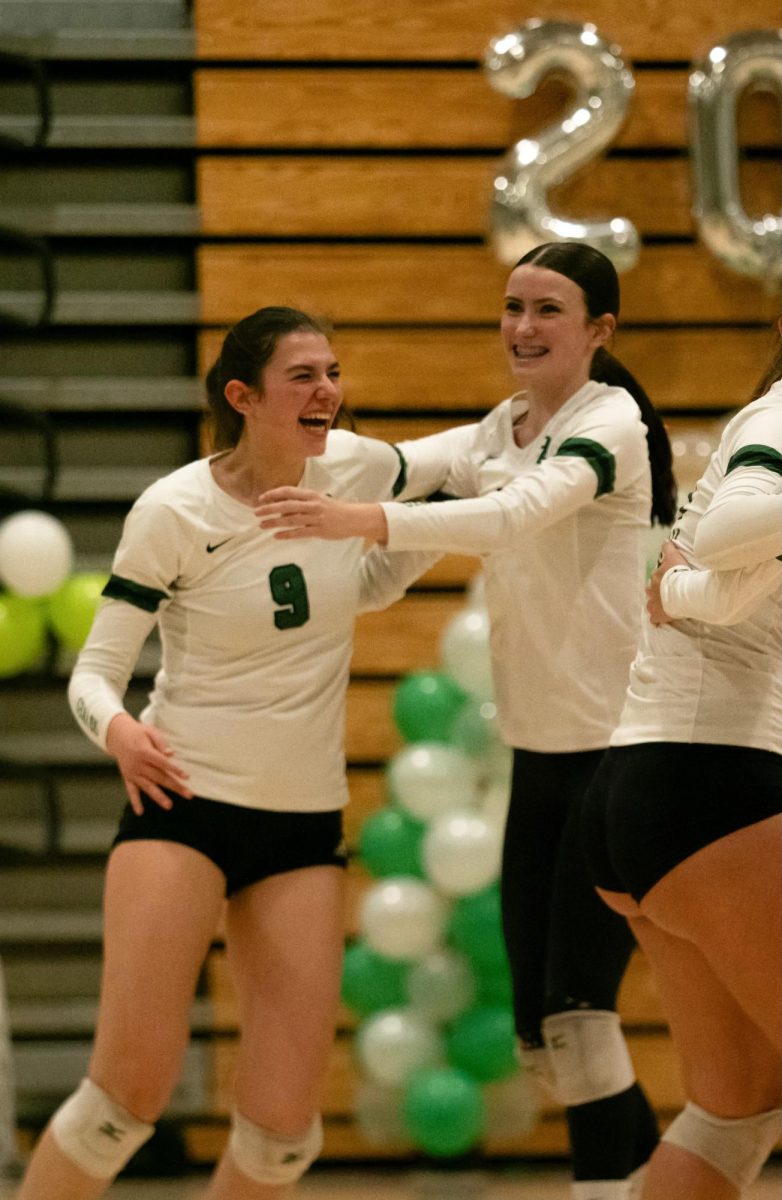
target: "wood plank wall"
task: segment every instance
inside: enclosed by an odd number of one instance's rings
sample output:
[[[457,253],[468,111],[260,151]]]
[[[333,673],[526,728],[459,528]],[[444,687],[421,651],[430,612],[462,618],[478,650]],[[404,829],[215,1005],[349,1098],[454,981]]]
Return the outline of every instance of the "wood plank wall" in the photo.
[[[202,368],[212,363],[227,325],[262,304],[286,303],[325,314],[336,324],[338,350],[360,431],[397,441],[478,416],[510,391],[496,330],[505,274],[487,244],[487,218],[494,167],[512,142],[543,127],[568,99],[566,83],[547,79],[531,99],[513,102],[491,89],[480,64],[490,38],[510,31],[524,16],[594,22],[632,64],[637,86],[628,119],[608,154],[549,195],[553,210],[576,216],[626,215],[645,240],[639,264],[622,278],[623,310],[615,351],[638,375],[669,422],[683,487],[697,479],[725,414],[747,399],[772,348],[777,299],[757,283],[722,268],[698,241],[692,215],[686,105],[688,64],[722,38],[745,28],[775,28],[780,22],[779,0],[722,8],[707,0],[600,0],[540,1],[531,8],[508,0],[398,0],[392,11],[372,0],[195,0],[200,65],[194,82],[198,130],[198,190],[203,239],[199,255]],[[384,802],[381,764],[401,746],[390,713],[395,681],[410,670],[438,666],[438,636],[463,603],[463,588],[478,560],[450,556],[429,573],[403,603],[359,622],[349,699],[347,743],[352,799],[347,828],[352,845],[366,815]],[[633,1031],[632,1054],[664,1121],[682,1102],[677,1070],[650,974],[637,957],[623,991],[622,1008]],[[742,191],[748,212],[778,211],[781,176],[779,105],[760,92],[742,100],[739,110]],[[350,1052],[351,1017],[345,1012],[325,1101],[327,1157],[383,1156],[361,1138],[350,1113],[357,1078]],[[566,1141],[561,1111],[547,1108],[537,1129],[512,1143],[486,1146],[489,1155],[565,1153]],[[230,1039],[216,1042],[215,1116],[225,1115],[235,1045]],[[191,1149],[206,1160],[221,1147],[225,1129],[213,1120],[191,1129]],[[231,1024],[232,1002],[220,954],[209,965],[216,1010]],[[366,882],[357,868],[352,872],[354,902]]]

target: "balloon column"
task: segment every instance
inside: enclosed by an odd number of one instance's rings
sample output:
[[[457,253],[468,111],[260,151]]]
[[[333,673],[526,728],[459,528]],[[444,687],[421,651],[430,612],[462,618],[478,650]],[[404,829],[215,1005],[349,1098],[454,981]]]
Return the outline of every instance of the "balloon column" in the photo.
[[[517,1065],[509,972],[502,938],[498,881],[511,753],[500,743],[492,694],[487,618],[477,586],[463,609],[443,631],[440,668],[408,675],[398,684],[393,701],[393,718],[406,744],[386,765],[387,804],[364,822],[359,834],[358,855],[373,881],[365,892],[359,915],[360,934],[346,949],[341,998],[359,1019],[354,1044],[361,1077],[355,1100],[356,1121],[368,1142],[416,1149],[442,1159],[464,1154],[487,1137],[507,1138],[530,1129],[537,1116],[531,1087]]]
[[[69,653],[79,650],[89,631],[107,575],[89,572],[72,572],[73,550],[70,535],[61,521],[42,511],[24,510],[7,517],[0,525],[0,581],[4,589],[0,593],[0,677],[8,677],[40,667],[46,658],[52,636]]]

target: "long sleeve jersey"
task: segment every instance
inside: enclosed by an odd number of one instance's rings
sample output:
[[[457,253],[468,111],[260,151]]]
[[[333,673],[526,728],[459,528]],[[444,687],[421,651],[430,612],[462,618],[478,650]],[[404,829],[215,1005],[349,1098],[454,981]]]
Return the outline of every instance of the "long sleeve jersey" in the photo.
[[[779,487],[782,476],[782,384],[776,384],[765,396],[747,406],[728,423],[719,446],[698,484],[679,512],[672,536],[692,566],[748,567],[744,572],[728,572],[727,586],[734,589],[739,619],[727,626],[710,623],[708,607],[702,608],[693,597],[687,569],[673,569],[664,576],[661,597],[670,616],[685,618],[657,628],[645,619],[621,721],[611,742],[622,745],[645,741],[665,741],[731,744],[782,751],[782,566],[775,557],[782,549],[779,527]]]
[[[500,726],[504,740],[512,746],[543,752],[576,751],[606,747],[622,708],[629,666],[637,643],[643,599],[646,532],[650,522],[651,488],[646,433],[636,402],[625,390],[590,381],[567,401],[530,445],[520,449],[514,441],[514,423],[527,409],[523,393],[504,401],[479,423],[399,446],[407,464],[407,496],[439,486],[456,499],[428,505],[385,503],[389,550],[439,550],[481,555],[486,579],[486,602],[491,624],[491,654]]]
[[[252,509],[231,497],[216,484],[207,458],[189,464],[151,485],[136,502],[127,517],[101,608],[72,675],[69,692],[72,709],[83,730],[103,749],[110,720],[123,710],[123,699],[139,650],[157,622],[163,660],[141,720],[163,731],[195,794],[244,806],[278,810],[329,810],[347,802],[344,753],[344,706],[356,612],[391,602],[431,560],[430,555],[364,557],[361,538],[334,543],[310,539],[293,543],[275,540],[272,531],[261,530]],[[330,432],[325,455],[307,461],[301,485],[348,500],[365,501],[389,497],[401,484],[399,455],[390,445],[339,430]]]

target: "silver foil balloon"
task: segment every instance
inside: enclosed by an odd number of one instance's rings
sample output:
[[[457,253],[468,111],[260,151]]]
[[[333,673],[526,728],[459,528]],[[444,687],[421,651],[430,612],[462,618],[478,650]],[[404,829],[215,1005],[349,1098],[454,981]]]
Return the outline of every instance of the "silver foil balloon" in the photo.
[[[610,144],[624,121],[635,86],[631,71],[625,66],[618,48],[608,44],[593,25],[535,19],[491,42],[483,63],[490,83],[497,90],[515,99],[532,95],[542,78],[550,73],[564,74],[575,84],[576,96],[566,115],[542,130],[537,136],[520,140],[509,151],[495,176],[491,220],[495,252],[501,261],[510,265],[535,246],[547,241],[581,240],[597,247],[611,259],[618,271],[629,269],[637,262],[640,240],[634,225],[624,217],[590,221],[554,215],[547,205],[547,189],[563,181]]]
[[[688,90],[693,172],[694,213],[702,241],[721,262],[737,272],[764,280],[770,288],[782,281],[782,216],[769,214],[758,218],[749,217],[742,204],[739,179],[739,152],[736,116],[738,99],[746,89],[774,91],[782,103],[782,30],[738,33],[713,48],[690,74]]]

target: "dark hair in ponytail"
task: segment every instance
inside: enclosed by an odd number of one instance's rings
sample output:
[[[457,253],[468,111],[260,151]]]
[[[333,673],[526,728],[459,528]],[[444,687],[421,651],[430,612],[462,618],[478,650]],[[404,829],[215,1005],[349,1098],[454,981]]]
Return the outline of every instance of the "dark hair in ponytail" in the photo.
[[[775,383],[782,379],[782,336],[778,336],[776,350],[763,376],[757,385],[751,397],[751,401],[757,399],[764,395],[771,387]]]
[[[645,426],[652,481],[651,521],[663,525],[672,525],[677,506],[677,491],[672,469],[672,452],[666,430],[647,393],[629,370],[604,348],[600,346],[593,357],[590,374],[593,380],[626,389],[636,399]],[[618,317],[620,302],[619,280],[613,264],[603,253],[587,243],[575,242],[545,243],[526,253],[515,266],[536,265],[559,273],[575,282],[583,292],[589,317],[594,320],[607,313]]]
[[[263,371],[273,355],[281,338],[293,332],[313,332],[329,338],[332,331],[327,323],[304,312],[288,307],[264,307],[236,323],[226,334],[220,355],[205,376],[205,385],[211,440],[215,450],[233,449],[240,440],[244,427],[244,417],[227,402],[224,389],[230,380],[236,379],[254,388],[261,384]]]

